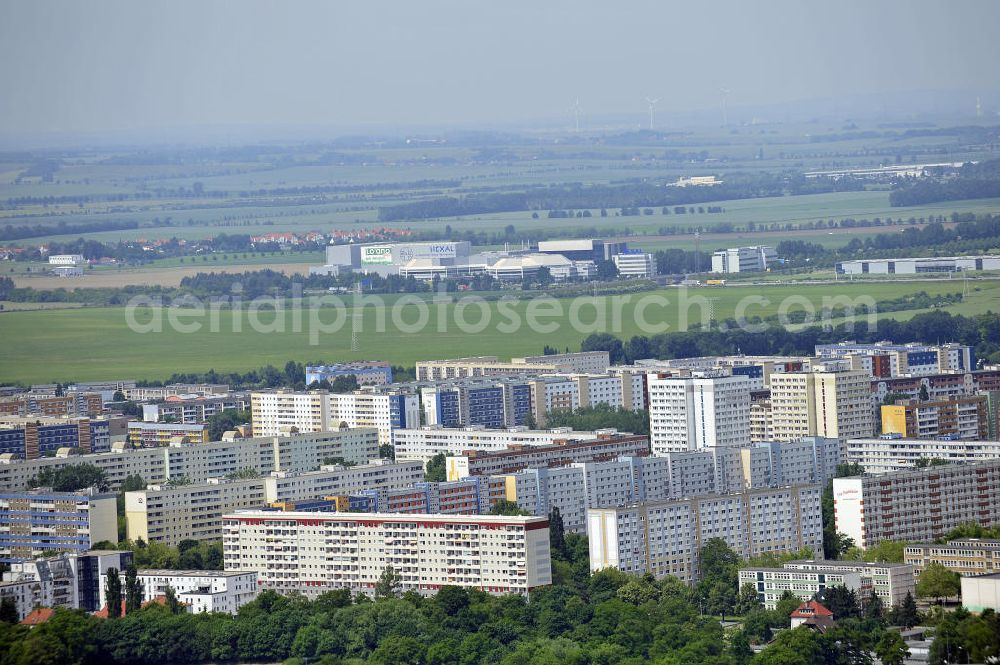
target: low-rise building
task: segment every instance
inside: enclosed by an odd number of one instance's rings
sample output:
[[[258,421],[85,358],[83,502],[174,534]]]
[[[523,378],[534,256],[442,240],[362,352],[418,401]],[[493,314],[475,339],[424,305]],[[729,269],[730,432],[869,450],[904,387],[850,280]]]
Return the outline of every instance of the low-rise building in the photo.
[[[974,576],[1000,573],[1000,540],[970,538],[950,541],[944,544],[934,543],[908,543],[904,549],[904,562],[913,566],[916,575],[920,574],[929,563],[937,563],[964,576]]]
[[[67,391],[62,395],[32,392],[14,395],[0,399],[0,416],[30,416],[65,417],[97,417],[104,413],[103,405],[104,401],[100,393],[89,391]]]
[[[532,430],[522,427],[503,429],[486,429],[481,427],[447,428],[429,426],[416,429],[400,429],[395,431],[395,454],[397,459],[417,459],[426,463],[437,454],[453,455],[473,450],[487,452],[503,451],[513,447],[546,446],[562,442],[596,440],[603,432],[581,432],[566,428],[557,428],[549,430]],[[606,434],[615,434],[613,430]]]
[[[618,271],[619,276],[629,278],[639,278],[650,279],[658,274],[655,256],[649,253],[642,252],[641,250],[624,250],[623,253],[615,254],[612,259]]]
[[[447,476],[449,480],[457,480],[470,476],[488,476],[514,472],[528,468],[551,467],[564,465],[569,463],[616,459],[621,456],[648,455],[649,449],[648,437],[610,430],[606,432],[585,433],[569,431],[558,431],[559,438],[547,442],[543,439],[518,437],[511,441],[499,441],[499,445],[486,447],[478,449],[463,443],[461,439],[447,440],[451,450],[461,451],[446,457]],[[521,430],[514,434],[539,434],[537,431]],[[593,434],[593,437],[582,436],[577,439],[580,434]]]
[[[392,367],[389,363],[381,361],[356,361],[329,365],[306,366],[305,371],[306,377],[305,381],[306,385],[325,381],[330,382],[340,377],[353,376],[359,385],[383,385],[393,383]]]
[[[373,428],[356,428],[320,432],[201,443],[174,441],[167,447],[134,449],[116,444],[110,452],[23,460],[0,454],[0,489],[13,490],[22,488],[45,469],[55,469],[75,464],[91,464],[102,470],[111,489],[118,489],[128,476],[135,474],[151,485],[181,479],[187,482],[202,482],[251,469],[262,475],[277,471],[302,472],[315,470],[325,463],[338,460],[351,464],[362,464],[379,457],[378,431]]]
[[[167,421],[176,423],[191,424],[203,423],[225,410],[248,411],[250,407],[250,399],[247,393],[234,393],[225,395],[204,396],[199,394],[185,394],[168,396],[161,402],[142,405],[144,421],[149,422]]]
[[[913,566],[907,563],[893,563],[844,560],[800,560],[783,563],[783,568],[789,570],[814,570],[821,573],[840,572],[851,572],[860,574],[864,586],[870,589],[871,593],[879,597],[885,607],[900,606],[907,595],[916,596],[914,571]],[[828,581],[827,586],[831,586]]]
[[[159,447],[166,446],[176,439],[184,439],[193,443],[206,443],[210,440],[208,426],[204,422],[188,424],[184,423],[168,423],[137,421],[129,421],[128,426],[128,443],[135,447]]]
[[[750,246],[718,250],[713,253],[712,260],[712,273],[729,273],[758,272],[767,270],[769,266],[775,259],[775,253],[774,248],[767,246]]]
[[[962,577],[961,582],[961,595],[963,607],[971,612],[983,612],[988,609],[995,611],[1000,611],[1000,572],[989,575],[974,577]]]
[[[111,445],[110,422],[105,419],[92,419],[85,417],[37,417],[9,416],[0,418],[0,455],[10,455],[15,459],[30,460],[53,455],[64,449],[73,450],[83,453],[103,452],[109,450]]]
[[[400,578],[400,590],[431,594],[448,585],[479,589],[494,594],[515,593],[525,595],[537,588],[551,584],[551,572],[548,519],[535,517],[282,512],[249,511],[224,516],[224,558],[226,570],[248,570],[257,572],[260,587],[284,593],[300,592],[311,598],[334,588],[371,593],[386,569],[391,567]]]
[[[138,571],[137,577],[142,589],[141,602],[149,602],[165,595],[168,588],[173,589],[178,599],[190,613],[219,612],[235,615],[242,606],[254,600],[258,594],[257,573],[252,571],[176,570],[143,569]],[[106,571],[101,578],[101,607],[107,604],[105,592],[107,577]]]
[[[752,584],[757,592],[758,599],[767,610],[774,610],[785,592],[789,592],[806,602],[830,587],[841,586],[856,593],[863,601],[870,597],[872,590],[860,573],[847,570],[829,570],[810,567],[806,568],[782,568],[752,567],[739,570],[739,585]]]

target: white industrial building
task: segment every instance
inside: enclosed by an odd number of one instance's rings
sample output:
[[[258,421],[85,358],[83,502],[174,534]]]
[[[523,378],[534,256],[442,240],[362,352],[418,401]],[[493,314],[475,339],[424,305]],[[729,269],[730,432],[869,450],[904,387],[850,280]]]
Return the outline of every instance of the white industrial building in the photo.
[[[651,278],[657,276],[657,270],[656,261],[654,255],[637,250],[626,250],[625,252],[613,255],[612,259],[618,271],[619,276],[623,277],[638,278]]]
[[[502,281],[518,281],[536,277],[543,268],[547,270],[554,281],[562,281],[578,279],[583,280],[591,279],[596,276],[596,264],[591,260],[573,261],[560,254],[537,254],[523,254],[501,257],[486,267],[486,272],[495,279]]]
[[[768,246],[750,246],[718,250],[713,253],[712,260],[712,273],[734,273],[767,271],[770,263],[775,260],[775,249]]]
[[[224,561],[226,570],[249,570],[257,572],[260,587],[284,593],[299,592],[311,598],[331,589],[348,589],[355,593],[371,593],[385,570],[391,567],[400,577],[400,592],[411,591],[429,595],[448,585],[477,589],[496,594],[514,593],[523,595],[552,583],[548,520],[540,517],[468,515],[417,515],[366,513],[324,513],[247,511],[224,516]]]
[[[841,274],[853,275],[874,274],[912,274],[994,270],[1000,270],[1000,255],[982,255],[978,256],[937,257],[854,260],[841,262],[836,265],[836,271]]]

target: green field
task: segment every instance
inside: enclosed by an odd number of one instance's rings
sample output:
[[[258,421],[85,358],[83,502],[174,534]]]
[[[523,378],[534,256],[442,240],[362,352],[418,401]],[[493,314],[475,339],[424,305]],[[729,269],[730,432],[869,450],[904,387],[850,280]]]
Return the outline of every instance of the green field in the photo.
[[[246,312],[240,312],[241,332],[233,332],[233,311],[218,312],[218,332],[211,332],[207,316],[183,318],[182,323],[202,322],[202,330],[186,334],[171,329],[163,309],[156,310],[163,320],[162,332],[135,333],[127,326],[123,307],[0,313],[0,337],[5,341],[0,363],[0,383],[111,379],[117,377],[144,379],[164,378],[175,372],[232,371],[285,362],[290,359],[327,362],[351,359],[384,359],[395,364],[412,365],[416,360],[488,354],[504,357],[541,353],[543,345],[576,350],[588,333],[605,330],[624,338],[657,330],[642,330],[636,321],[636,300],[649,295],[668,298],[669,305],[654,303],[643,314],[648,323],[669,325],[669,331],[678,330],[685,297],[692,323],[702,316],[701,304],[714,309],[714,320],[732,317],[740,300],[749,296],[764,297],[771,303],[747,309],[747,316],[774,314],[785,297],[806,298],[818,310],[824,297],[845,296],[852,299],[867,295],[878,301],[924,290],[932,295],[962,292],[960,282],[933,282],[851,283],[812,285],[700,287],[683,293],[678,288],[631,296],[631,302],[622,302],[623,295],[596,299],[605,314],[605,325],[596,324],[593,307],[582,306],[576,317],[583,325],[575,330],[569,320],[570,301],[560,301],[562,316],[540,316],[542,323],[556,323],[554,331],[535,331],[524,325],[507,332],[508,315],[501,315],[496,302],[486,304],[490,322],[482,331],[464,332],[456,323],[455,304],[430,306],[428,325],[419,333],[399,332],[392,324],[392,307],[400,297],[386,298],[387,332],[375,332],[377,314],[373,306],[364,307],[357,351],[351,351],[351,308],[345,310],[345,324],[338,332],[317,335],[317,345],[310,341],[309,311],[300,311],[303,323],[298,333],[294,329],[295,312],[287,311],[281,318],[285,331],[264,333],[252,330]],[[1000,281],[982,281],[970,286],[968,300],[947,309],[967,314],[1000,309]],[[418,320],[415,304],[395,308],[405,326]],[[505,311],[525,322],[527,304],[523,299]],[[465,320],[474,326],[480,321],[480,311],[476,305],[465,308]],[[326,307],[319,314],[324,322],[334,321],[336,310]],[[154,312],[147,309],[136,315],[142,324],[150,320]],[[907,318],[915,312],[887,313],[887,317]],[[259,320],[273,324],[274,316],[262,311]],[[621,311],[621,326],[613,325],[615,307]],[[444,315],[444,325],[438,326],[438,315]]]

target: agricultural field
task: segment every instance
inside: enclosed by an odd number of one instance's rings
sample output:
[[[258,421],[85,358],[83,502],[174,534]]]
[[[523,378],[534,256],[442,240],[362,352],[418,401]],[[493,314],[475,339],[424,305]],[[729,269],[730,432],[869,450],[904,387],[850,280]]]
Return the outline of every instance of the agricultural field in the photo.
[[[925,290],[929,295],[962,293],[962,284],[944,280],[929,282],[850,283],[803,285],[704,287],[686,290],[671,288],[643,294],[601,297],[579,301],[562,300],[530,305],[522,292],[512,294],[513,303],[431,304],[424,309],[415,303],[434,297],[386,297],[383,308],[370,303],[356,310],[349,299],[340,311],[329,303],[322,309],[305,310],[291,307],[276,317],[268,306],[261,309],[254,320],[263,325],[263,331],[253,329],[249,312],[219,311],[214,328],[208,315],[190,311],[142,308],[133,315],[138,330],[154,328],[158,319],[160,331],[137,332],[128,327],[125,308],[90,308],[0,313],[0,336],[4,341],[4,352],[0,357],[0,383],[109,379],[115,377],[164,378],[177,371],[244,370],[269,363],[282,364],[288,360],[329,362],[353,359],[381,359],[410,367],[416,360],[487,354],[503,357],[539,353],[544,345],[575,350],[582,339],[592,332],[610,332],[620,337],[683,330],[684,314],[692,325],[704,319],[715,321],[733,317],[741,301],[749,305],[745,315],[764,317],[778,312],[784,299],[792,297],[787,312],[799,311],[808,303],[819,311],[825,299],[838,296],[855,299],[867,296],[878,302]],[[957,313],[971,314],[1000,308],[1000,281],[980,281],[970,287],[967,301],[944,308]],[[196,332],[180,332],[169,325],[171,315],[185,325],[202,324]],[[352,350],[352,322],[360,321],[356,350]],[[896,319],[913,316],[913,310],[882,314]],[[529,309],[544,327],[528,326]],[[316,316],[330,332],[309,323]],[[385,318],[385,331],[377,331],[379,316]],[[420,327],[421,311],[426,312],[427,324]]]

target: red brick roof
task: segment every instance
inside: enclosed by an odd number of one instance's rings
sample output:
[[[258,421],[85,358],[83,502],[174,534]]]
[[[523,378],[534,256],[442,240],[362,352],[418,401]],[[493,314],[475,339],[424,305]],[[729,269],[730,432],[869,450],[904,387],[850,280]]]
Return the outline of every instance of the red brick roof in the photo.
[[[811,600],[803,603],[789,616],[792,618],[831,617],[833,617],[833,613],[823,605],[816,601]]]
[[[36,626],[46,622],[54,615],[54,609],[45,607],[33,609],[20,623],[21,625],[32,626]]]

